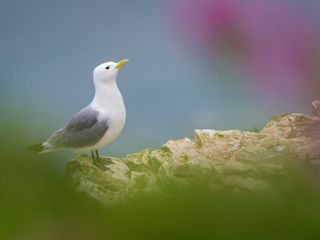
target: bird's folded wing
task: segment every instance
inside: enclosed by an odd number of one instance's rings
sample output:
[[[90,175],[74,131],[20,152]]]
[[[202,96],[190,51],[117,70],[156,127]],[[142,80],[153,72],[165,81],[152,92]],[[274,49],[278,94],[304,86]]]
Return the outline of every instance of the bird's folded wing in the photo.
[[[82,148],[92,146],[94,145],[101,139],[108,129],[108,123],[107,118],[99,121],[98,118],[99,112],[94,109],[90,106],[88,106],[73,116],[69,123],[63,128],[59,130],[52,134],[50,138],[46,141],[46,145],[51,148]]]

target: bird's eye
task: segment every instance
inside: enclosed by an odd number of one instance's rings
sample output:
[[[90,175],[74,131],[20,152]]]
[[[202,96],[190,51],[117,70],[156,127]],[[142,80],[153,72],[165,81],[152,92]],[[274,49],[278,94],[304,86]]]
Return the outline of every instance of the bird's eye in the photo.
[[[106,69],[109,69],[111,67],[107,66]]]

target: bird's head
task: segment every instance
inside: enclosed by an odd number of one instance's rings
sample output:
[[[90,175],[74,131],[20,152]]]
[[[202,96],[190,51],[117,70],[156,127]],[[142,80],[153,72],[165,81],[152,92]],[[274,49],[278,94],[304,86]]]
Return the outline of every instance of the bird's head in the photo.
[[[94,80],[95,84],[103,84],[113,82],[115,82],[120,68],[125,65],[129,61],[126,59],[124,59],[120,61],[116,63],[117,62],[112,62],[112,61],[100,64],[100,65],[95,68],[93,73],[94,77]]]

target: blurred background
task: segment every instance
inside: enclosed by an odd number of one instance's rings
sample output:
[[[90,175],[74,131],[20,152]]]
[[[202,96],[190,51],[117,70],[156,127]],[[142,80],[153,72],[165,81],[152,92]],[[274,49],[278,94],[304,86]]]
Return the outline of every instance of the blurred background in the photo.
[[[242,129],[261,128],[272,115],[289,112],[310,113],[311,101],[319,98],[320,82],[320,2],[315,0],[300,1],[296,0],[248,0],[244,1],[228,0],[142,0],[138,1],[74,0],[67,1],[29,0],[0,0],[0,72],[1,86],[0,90],[2,159],[1,176],[3,216],[0,235],[5,239],[18,229],[22,231],[27,221],[36,226],[42,222],[46,230],[46,221],[51,222],[56,209],[59,222],[57,228],[61,230],[65,208],[71,211],[65,221],[69,223],[78,218],[74,212],[84,208],[85,214],[90,213],[87,200],[81,200],[71,194],[72,190],[64,188],[64,166],[73,153],[51,153],[36,161],[28,162],[23,161],[26,146],[46,139],[52,132],[67,123],[69,117],[91,101],[94,93],[92,78],[92,71],[96,65],[110,60],[117,61],[127,57],[131,62],[120,71],[118,83],[127,107],[127,123],[122,135],[102,152],[108,155],[121,156],[147,148],[157,148],[170,139],[193,136],[194,128],[227,129]],[[147,223],[150,217],[147,213],[142,222]],[[270,235],[267,239],[282,239]],[[112,227],[121,229],[121,223]],[[124,227],[131,226],[128,219]],[[192,213],[197,215],[197,211],[193,208]],[[137,215],[130,213],[133,220]],[[50,216],[49,220],[41,215]]]
[[[263,126],[271,115],[288,112],[309,112],[311,101],[319,96],[319,78],[320,40],[319,17],[320,5],[318,1],[256,1],[208,0],[132,1],[85,1],[1,0],[0,19],[1,39],[0,52],[1,95],[4,110],[17,114],[23,125],[35,142],[43,141],[52,131],[64,126],[70,116],[89,103],[93,97],[92,72],[95,66],[105,61],[129,58],[130,62],[120,73],[118,82],[127,106],[127,122],[125,130],[119,139],[103,151],[108,154],[119,156],[146,148],[158,147],[168,140],[187,136],[192,137],[194,128],[229,129],[247,129]]]

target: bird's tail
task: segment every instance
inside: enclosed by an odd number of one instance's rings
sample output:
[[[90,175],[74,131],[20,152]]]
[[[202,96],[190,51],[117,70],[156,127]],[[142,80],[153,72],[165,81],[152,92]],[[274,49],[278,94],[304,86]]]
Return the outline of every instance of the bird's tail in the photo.
[[[32,145],[28,147],[27,146],[27,150],[30,154],[31,155],[39,154],[40,153],[44,151],[45,149],[45,148],[42,143],[38,144]]]

